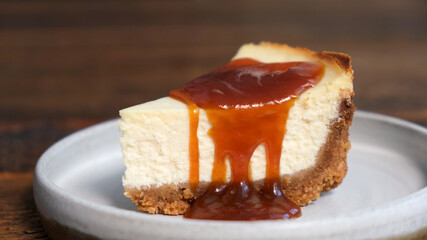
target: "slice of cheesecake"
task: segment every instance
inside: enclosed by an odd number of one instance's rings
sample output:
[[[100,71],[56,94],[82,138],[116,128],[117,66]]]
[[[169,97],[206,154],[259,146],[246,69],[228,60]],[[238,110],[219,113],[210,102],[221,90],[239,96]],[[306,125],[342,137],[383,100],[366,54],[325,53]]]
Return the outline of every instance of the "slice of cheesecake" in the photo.
[[[266,43],[256,44],[246,44],[241,47],[229,65],[213,72],[226,71],[228,66],[238,69],[235,65],[241,60],[247,59],[264,65],[264,70],[274,65],[268,63],[299,63],[316,64],[323,67],[316,82],[294,95],[283,124],[285,128],[277,165],[280,185],[287,198],[300,206],[306,205],[320,196],[320,192],[326,192],[338,186],[342,181],[347,171],[346,156],[350,146],[348,132],[354,111],[353,98],[353,74],[349,56],[340,53],[326,52],[316,53],[306,49],[290,47],[286,45]],[[214,166],[216,147],[212,132],[212,110],[205,109],[199,101],[197,124],[189,124],[192,120],[191,105],[175,96],[163,98],[124,109],[120,111],[119,127],[123,135],[120,139],[124,163],[126,167],[123,182],[125,193],[136,205],[139,211],[174,215],[183,214],[206,190],[215,177]],[[260,190],[269,170],[266,144],[258,144],[250,157],[247,180],[254,185],[255,192]],[[228,155],[224,161],[224,181],[229,182],[236,178],[232,173],[237,168]],[[253,70],[248,77],[259,81],[266,73]],[[197,149],[196,154],[192,153],[192,143]],[[301,68],[299,64],[293,69],[298,72]],[[269,71],[270,77],[278,75]],[[270,121],[259,124],[268,125]],[[247,73],[241,70],[239,75]],[[303,71],[299,76],[305,77]],[[195,135],[191,136],[192,130]]]

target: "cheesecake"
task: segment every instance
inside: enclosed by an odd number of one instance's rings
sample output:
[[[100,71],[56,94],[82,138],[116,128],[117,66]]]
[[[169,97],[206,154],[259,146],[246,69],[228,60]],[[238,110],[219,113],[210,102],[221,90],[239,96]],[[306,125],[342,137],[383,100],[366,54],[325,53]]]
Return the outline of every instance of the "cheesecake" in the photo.
[[[262,43],[258,44],[244,44],[229,63],[191,81],[179,89],[172,90],[168,96],[121,110],[119,124],[122,135],[119,139],[126,169],[123,178],[124,194],[133,201],[139,211],[155,214],[180,215],[195,219],[251,220],[299,217],[301,213],[299,206],[307,205],[319,197],[320,193],[329,191],[341,183],[347,172],[346,156],[350,148],[349,131],[354,111],[353,98],[353,72],[348,55],[332,52],[315,52],[302,48],[293,48],[285,44]]]

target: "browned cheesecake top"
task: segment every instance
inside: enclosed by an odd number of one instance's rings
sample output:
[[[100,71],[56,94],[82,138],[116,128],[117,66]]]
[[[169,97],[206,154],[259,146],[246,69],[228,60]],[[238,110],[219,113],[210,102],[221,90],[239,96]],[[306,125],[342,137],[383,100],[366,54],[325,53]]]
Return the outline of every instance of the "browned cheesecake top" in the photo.
[[[233,60],[227,65],[186,83],[182,88],[171,91],[170,96],[187,104],[190,116],[190,183],[193,188],[197,187],[198,181],[199,158],[197,132],[199,108],[204,108],[212,127],[208,133],[215,143],[215,156],[211,183],[206,192],[193,203],[184,216],[188,218],[203,219],[232,220],[246,220],[279,219],[297,217],[301,215],[298,205],[289,200],[281,190],[280,171],[280,158],[283,139],[286,132],[286,123],[289,111],[295,100],[301,93],[317,84],[324,74],[324,65],[317,63],[306,62],[262,63],[248,58]],[[255,189],[252,182],[249,169],[250,159],[256,147],[263,143],[266,148],[267,165],[265,182],[261,190]],[[226,158],[230,160],[231,172],[231,181],[226,184]]]

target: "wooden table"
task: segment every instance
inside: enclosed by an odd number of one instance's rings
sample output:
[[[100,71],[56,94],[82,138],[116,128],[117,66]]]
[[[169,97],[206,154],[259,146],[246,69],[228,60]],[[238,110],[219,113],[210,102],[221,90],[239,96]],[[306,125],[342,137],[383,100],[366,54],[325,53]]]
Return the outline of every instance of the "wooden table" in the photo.
[[[0,238],[15,239],[43,239],[47,237],[41,226],[32,197],[32,180],[35,163],[43,151],[53,143],[71,132],[105,120],[117,117],[119,109],[166,95],[168,91],[201,74],[225,63],[242,43],[266,40],[274,42],[285,42],[294,46],[303,46],[317,51],[330,50],[345,52],[352,56],[355,75],[356,104],[359,109],[377,112],[401,118],[427,126],[427,2],[398,0],[386,1],[369,1],[365,0],[345,1],[334,0],[318,1],[260,1],[256,2],[238,1],[228,2],[202,1],[46,1],[0,1]]]

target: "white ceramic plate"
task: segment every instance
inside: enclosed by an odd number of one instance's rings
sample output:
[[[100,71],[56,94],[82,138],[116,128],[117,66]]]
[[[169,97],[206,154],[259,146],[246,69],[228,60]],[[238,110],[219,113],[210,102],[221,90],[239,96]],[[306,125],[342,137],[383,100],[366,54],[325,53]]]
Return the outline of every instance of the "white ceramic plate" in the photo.
[[[121,180],[124,169],[121,160],[121,151],[118,143],[119,133],[116,120],[105,122],[75,133],[61,140],[46,151],[41,157],[36,167],[34,183],[34,194],[37,207],[43,218],[49,234],[54,235],[52,224],[76,232],[103,239],[298,239],[375,239],[380,238],[425,236],[427,227],[427,129],[405,121],[372,113],[357,111],[351,129],[352,148],[348,156],[349,172],[341,186],[302,209],[303,216],[295,220],[275,221],[240,222],[190,220],[179,217],[146,214],[138,212],[130,200],[123,196]]]

